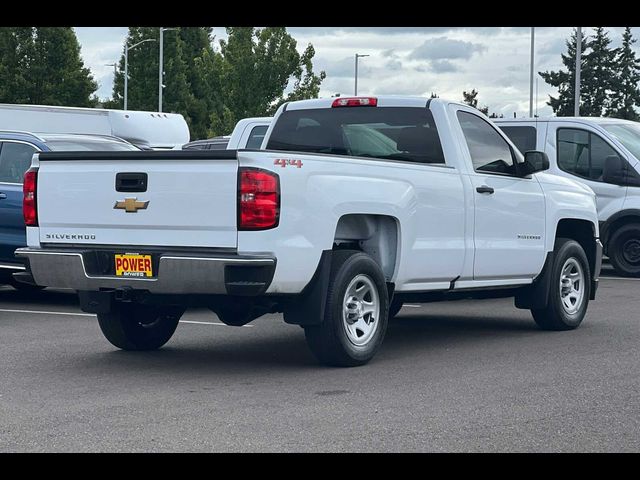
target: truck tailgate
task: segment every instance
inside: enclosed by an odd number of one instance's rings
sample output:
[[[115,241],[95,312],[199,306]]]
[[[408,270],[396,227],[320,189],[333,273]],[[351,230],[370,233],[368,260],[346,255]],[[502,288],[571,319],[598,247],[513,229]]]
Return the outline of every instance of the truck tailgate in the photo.
[[[180,246],[237,248],[236,193],[238,164],[235,151],[211,152],[178,152],[105,152],[43,153],[39,155],[39,168],[37,182],[37,202],[40,242],[44,244],[72,244],[163,246]]]

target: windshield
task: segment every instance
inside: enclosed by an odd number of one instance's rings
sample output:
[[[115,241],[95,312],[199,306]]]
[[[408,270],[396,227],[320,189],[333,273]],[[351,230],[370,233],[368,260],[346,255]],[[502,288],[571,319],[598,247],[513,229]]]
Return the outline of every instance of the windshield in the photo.
[[[636,159],[640,159],[640,123],[621,123],[619,124],[601,124],[601,126],[617,139],[621,143],[633,154]]]
[[[67,138],[51,138],[46,140],[47,146],[53,151],[139,151],[140,149],[131,144],[124,142],[116,141],[108,139],[97,139],[83,138],[79,139]]]

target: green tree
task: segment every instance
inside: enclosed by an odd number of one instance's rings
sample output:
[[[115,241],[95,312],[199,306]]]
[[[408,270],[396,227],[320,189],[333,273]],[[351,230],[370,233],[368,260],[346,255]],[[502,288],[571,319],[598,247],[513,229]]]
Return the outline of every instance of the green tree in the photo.
[[[569,40],[566,41],[567,53],[561,54],[562,62],[566,70],[538,72],[546,83],[558,89],[558,96],[554,97],[550,95],[547,103],[552,109],[557,116],[571,116],[574,114],[575,94],[575,73],[577,38],[577,29],[574,29]],[[589,46],[585,34],[581,32],[581,72],[585,71],[585,65],[586,53]],[[581,103],[585,93],[581,88]]]
[[[73,106],[95,106],[98,100],[94,93],[97,89],[97,85],[89,69],[85,67],[80,55],[80,46],[72,27],[3,27],[0,31],[0,101],[8,103],[18,103]]]
[[[610,108],[612,89],[612,84],[615,79],[615,62],[618,50],[610,47],[611,41],[608,34],[603,27],[596,27],[588,45],[590,50],[585,56],[585,68],[581,75],[581,101],[580,114],[584,116],[601,116]]]
[[[617,73],[613,81],[613,85],[610,104],[606,112],[606,116],[621,118],[637,121],[640,117],[634,107],[640,104],[640,90],[638,86],[640,79],[640,59],[637,58],[632,46],[636,41],[632,36],[631,27],[626,27],[623,35],[621,48],[618,51],[617,57],[615,61]]]
[[[322,71],[318,76],[313,72],[312,61],[315,52],[312,45],[308,45],[301,55],[297,50],[297,41],[289,35],[284,27],[267,27],[263,29],[256,29],[252,27],[227,27],[228,39],[220,41],[221,69],[221,96],[224,100],[221,111],[212,113],[210,135],[216,135],[229,133],[237,121],[245,117],[262,116],[272,114],[279,105],[286,101],[317,97],[320,85],[326,75]],[[290,93],[285,93],[292,79],[293,83]]]

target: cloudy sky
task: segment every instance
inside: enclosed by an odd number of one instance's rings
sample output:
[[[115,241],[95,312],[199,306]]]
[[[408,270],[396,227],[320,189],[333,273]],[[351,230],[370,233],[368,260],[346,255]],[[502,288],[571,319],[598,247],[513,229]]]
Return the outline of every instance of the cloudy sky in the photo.
[[[371,55],[359,60],[359,94],[389,94],[430,95],[432,91],[444,98],[462,100],[462,90],[478,89],[479,106],[489,105],[491,111],[510,116],[515,112],[519,116],[528,115],[529,100],[530,29],[526,27],[475,27],[471,28],[443,27],[289,27],[289,31],[297,41],[301,51],[311,42],[315,48],[314,69],[326,71],[327,77],[323,83],[320,96],[327,97],[339,92],[343,95],[354,93],[354,53]],[[111,95],[114,69],[106,64],[117,62],[121,54],[127,27],[75,27],[77,36],[82,46],[82,55],[86,65],[91,69],[100,86],[98,96],[105,99]],[[560,53],[565,52],[565,41],[571,33],[571,27],[538,27],[536,31],[535,71],[556,70],[561,67]],[[545,104],[549,94],[555,94],[555,90],[547,85],[538,75],[536,104],[539,116],[550,115],[552,110]],[[615,47],[620,45],[623,27],[610,27],[609,31]],[[213,46],[217,48],[217,40],[226,37],[224,27],[214,27],[213,34],[217,36]],[[640,27],[634,27],[633,32],[636,38],[640,37]],[[591,33],[591,27],[583,27],[583,31]]]

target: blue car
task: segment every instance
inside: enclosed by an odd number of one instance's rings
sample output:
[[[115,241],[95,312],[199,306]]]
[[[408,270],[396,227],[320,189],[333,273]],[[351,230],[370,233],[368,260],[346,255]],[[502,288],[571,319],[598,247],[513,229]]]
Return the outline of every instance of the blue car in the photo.
[[[23,175],[30,165],[34,152],[65,151],[128,151],[140,149],[122,139],[107,136],[74,134],[42,134],[38,135],[26,132],[8,131],[0,131],[0,284],[9,284],[20,290],[43,288],[14,281],[12,274],[24,270],[24,265],[14,257],[15,249],[26,246],[26,232],[22,211],[22,192]]]

